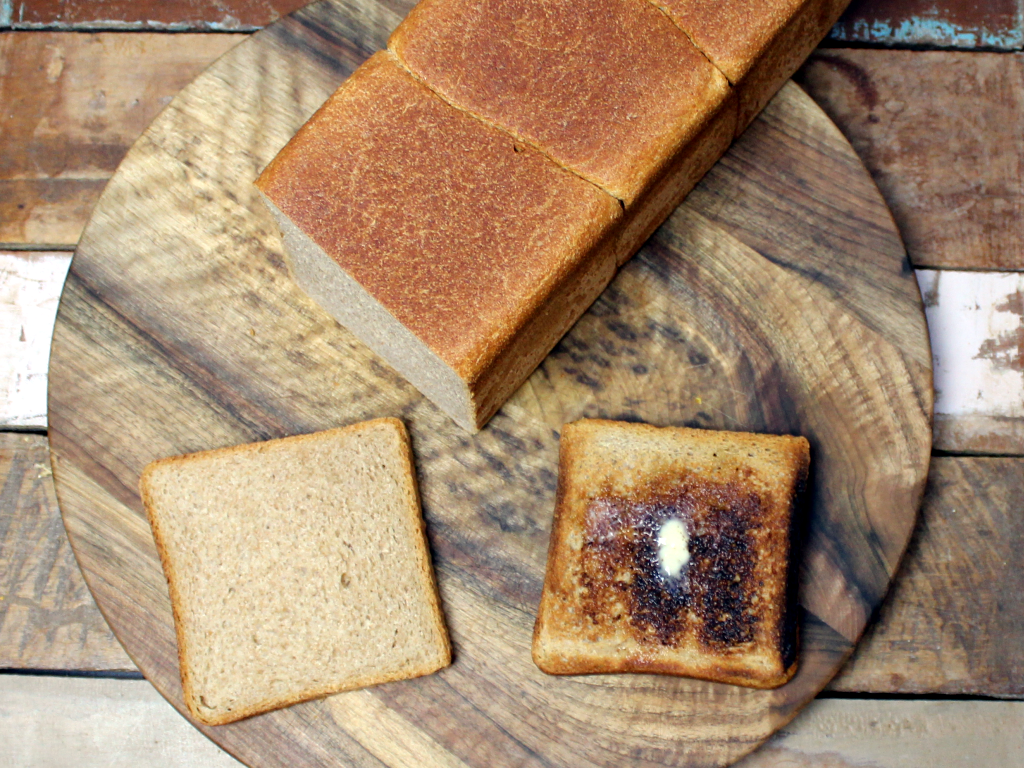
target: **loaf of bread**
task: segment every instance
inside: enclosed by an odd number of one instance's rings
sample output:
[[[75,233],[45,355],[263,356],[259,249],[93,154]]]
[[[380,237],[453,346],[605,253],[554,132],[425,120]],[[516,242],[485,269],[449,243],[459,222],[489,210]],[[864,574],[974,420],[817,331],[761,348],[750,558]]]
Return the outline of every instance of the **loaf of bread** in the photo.
[[[534,633],[533,658],[540,669],[552,674],[650,672],[680,675],[759,688],[777,687],[792,678],[797,666],[796,567],[791,549],[799,502],[809,467],[809,445],[805,438],[677,428],[594,420],[566,424],[561,434],[558,491],[544,587]]]
[[[184,698],[192,717],[213,726],[327,694],[427,674],[449,665],[451,656],[426,542],[408,437],[403,424],[395,419],[380,419],[345,428],[160,460],[145,467],[140,488],[169,586],[176,631]]]
[[[467,430],[478,430],[519,386],[632,255],[728,147],[734,136],[818,42],[813,34],[832,13],[837,0],[810,0],[783,13],[787,0],[716,0],[715,7],[752,7],[764,19],[743,18],[748,35],[728,29],[721,14],[693,27],[724,47],[720,65],[687,28],[686,4],[643,0],[591,0],[584,8],[571,0],[422,0],[392,35],[387,51],[375,54],[332,96],[264,171],[256,183],[280,225],[295,279],[312,297]]]

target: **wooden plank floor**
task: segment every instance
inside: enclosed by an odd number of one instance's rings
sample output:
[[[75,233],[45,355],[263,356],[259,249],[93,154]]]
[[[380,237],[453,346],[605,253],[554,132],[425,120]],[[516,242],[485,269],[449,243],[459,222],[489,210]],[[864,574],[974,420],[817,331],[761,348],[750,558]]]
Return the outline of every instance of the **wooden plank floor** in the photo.
[[[825,47],[810,60],[798,77],[855,145],[893,210],[925,295],[936,369],[936,449],[921,521],[888,601],[851,662],[822,697],[743,766],[1024,766],[1024,578],[1015,563],[1024,541],[1024,55],[1010,52],[1024,49],[1024,4],[1018,0],[855,0]],[[2,0],[0,28],[47,30],[0,33],[0,301],[0,721],[1,763],[28,766],[144,766],[239,765],[179,717],[136,673],[87,592],[60,523],[46,452],[45,377],[49,335],[68,259],[100,191],[137,135],[182,86],[244,35],[192,32],[258,29],[303,0],[81,0]],[[839,42],[966,49],[931,51],[836,47]],[[102,32],[98,30],[179,30],[185,34]]]

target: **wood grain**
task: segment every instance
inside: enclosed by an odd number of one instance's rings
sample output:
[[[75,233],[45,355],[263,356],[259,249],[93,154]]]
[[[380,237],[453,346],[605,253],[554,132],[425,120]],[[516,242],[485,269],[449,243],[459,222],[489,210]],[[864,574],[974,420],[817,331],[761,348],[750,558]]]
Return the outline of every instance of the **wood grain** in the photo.
[[[618,765],[626,754],[638,765],[672,764],[683,749],[694,765],[717,765],[740,756],[789,719],[834,674],[887,588],[913,525],[930,454],[931,374],[920,295],[890,217],[850,146],[799,88],[787,87],[695,196],[629,266],[485,431],[470,438],[303,296],[286,276],[278,237],[251,184],[257,173],[348,72],[383,41],[401,13],[369,1],[312,5],[241,44],[182,92],[133,148],[106,190],[76,252],[57,323],[51,366],[50,429],[57,487],[66,526],[96,598],[137,664],[164,695],[182,706],[167,592],[136,491],[138,472],[151,458],[388,415],[404,417],[413,436],[425,513],[457,662],[435,676],[313,702],[207,732],[252,765],[399,762],[424,748],[428,763]],[[655,423],[802,432],[811,438],[816,474],[802,575],[805,613],[802,668],[793,682],[773,693],[660,677],[550,678],[529,662],[529,640],[541,582],[555,486],[557,429],[582,415],[639,418]]]
[[[8,33],[0,36],[0,141],[0,243],[76,244],[93,204],[130,145],[173,96],[218,56],[245,37],[240,35],[135,35],[113,34]]]
[[[55,670],[128,670],[135,669],[106,625],[85,585],[62,526],[51,475],[46,437],[0,433],[0,567],[0,668]]]
[[[868,168],[892,209],[914,266],[1024,270],[1024,55],[866,50],[819,50],[810,58],[796,78],[845,133]]]
[[[35,768],[63,768],[72,764],[78,768],[237,768],[240,764],[191,727],[144,681],[11,676],[0,676],[0,743],[4,743],[13,764]],[[870,766],[886,768],[959,768],[968,763],[976,768],[1010,768],[1024,746],[1024,702],[850,700],[818,699],[753,755],[740,762],[738,768],[840,768]],[[410,755],[409,766],[423,764]]]
[[[932,464],[927,491],[918,526],[895,585],[881,611],[878,623],[868,632],[850,663],[831,685],[831,690],[906,693],[974,694],[1013,697],[1024,696],[1024,577],[1015,560],[1024,545],[1024,459],[997,458],[935,457]]]

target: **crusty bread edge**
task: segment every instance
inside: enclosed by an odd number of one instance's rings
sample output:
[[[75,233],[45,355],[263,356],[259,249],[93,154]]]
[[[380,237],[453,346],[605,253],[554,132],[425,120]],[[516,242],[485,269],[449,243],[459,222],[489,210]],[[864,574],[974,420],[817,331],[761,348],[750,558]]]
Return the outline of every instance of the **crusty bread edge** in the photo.
[[[581,419],[563,425],[559,447],[558,480],[552,529],[550,536],[544,582],[532,638],[531,655],[536,666],[543,672],[553,675],[580,675],[622,673],[639,674],[660,673],[760,689],[774,689],[786,684],[794,677],[799,667],[800,628],[796,617],[799,612],[796,591],[799,569],[794,553],[795,535],[800,522],[798,518],[809,470],[810,444],[804,436],[763,434],[747,432],[728,432],[730,442],[763,445],[766,438],[783,448],[795,466],[793,483],[789,496],[789,531],[786,554],[787,570],[783,607],[779,627],[780,633],[792,633],[793,660],[780,674],[769,677],[757,677],[735,674],[721,668],[714,672],[714,677],[704,675],[690,668],[682,671],[679,664],[668,661],[648,662],[640,669],[624,659],[585,658],[562,661],[546,654],[542,636],[546,627],[547,606],[553,597],[553,589],[548,588],[565,569],[563,554],[558,544],[564,537],[563,502],[572,487],[572,474],[569,470],[575,452],[585,440],[590,426],[638,429],[649,432],[659,432],[666,429],[681,432],[713,433],[719,431],[684,427],[663,427],[642,423],[628,423],[604,419]],[[779,637],[779,646],[783,645],[784,639]]]
[[[409,679],[430,674],[451,665],[451,642],[444,622],[440,596],[433,569],[426,534],[426,525],[422,514],[410,439],[403,421],[392,417],[382,417],[347,426],[260,442],[219,448],[155,460],[144,467],[139,482],[141,498],[151,527],[170,595],[177,643],[178,659],[184,701],[191,717],[202,724],[209,726],[223,725],[256,715],[325,696],[397,680]],[[435,631],[440,642],[441,652],[435,663],[428,663],[399,674],[368,675],[348,681],[343,685],[326,685],[291,696],[265,699],[248,707],[211,717],[201,710],[191,677],[182,618],[178,609],[182,597],[177,585],[177,575],[171,563],[165,536],[156,512],[150,484],[153,473],[162,466],[175,465],[216,456],[247,452],[260,445],[288,443],[321,439],[329,433],[361,431],[385,424],[397,430],[408,472],[405,492],[419,518],[411,521],[420,534],[423,545],[418,565],[431,605]]]

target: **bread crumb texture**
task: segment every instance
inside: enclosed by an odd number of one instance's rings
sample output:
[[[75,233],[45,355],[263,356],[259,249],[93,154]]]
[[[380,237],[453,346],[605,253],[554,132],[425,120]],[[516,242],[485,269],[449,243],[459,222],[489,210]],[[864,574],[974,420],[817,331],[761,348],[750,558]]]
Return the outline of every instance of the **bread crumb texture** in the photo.
[[[433,576],[405,426],[397,419],[380,419],[345,428],[161,460],[146,467],[141,482],[143,499],[157,542],[171,594],[186,703],[195,719],[211,726],[335,692],[427,674],[450,664],[450,650]]]
[[[652,426],[586,419],[564,427],[561,439],[559,484],[546,578],[534,636],[533,657],[542,670],[555,674],[610,672],[659,672],[763,688],[778,686],[792,677],[796,668],[795,575],[790,551],[797,506],[807,475],[810,448],[805,438]]]

